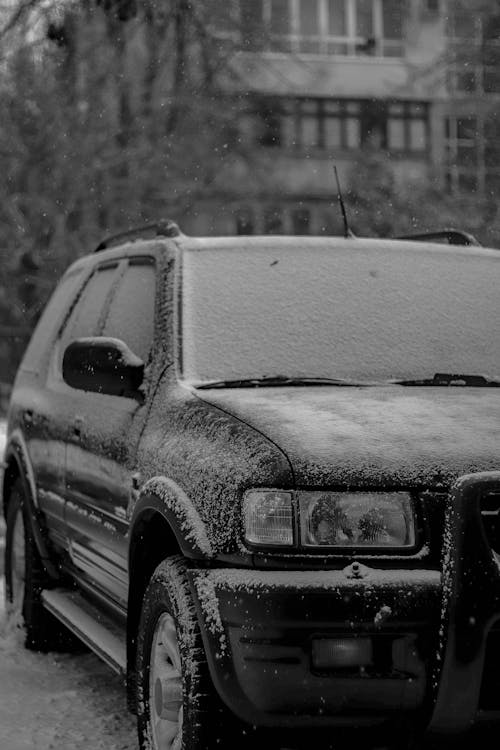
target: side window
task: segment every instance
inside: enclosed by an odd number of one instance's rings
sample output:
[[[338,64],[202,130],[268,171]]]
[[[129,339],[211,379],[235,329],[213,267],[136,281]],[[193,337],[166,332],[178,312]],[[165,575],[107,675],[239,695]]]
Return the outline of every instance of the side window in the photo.
[[[39,372],[40,366],[43,356],[53,344],[59,326],[64,315],[67,311],[82,281],[82,268],[66,273],[60,281],[48,303],[37,325],[24,355],[21,367],[24,371]]]
[[[99,327],[100,321],[104,315],[104,306],[117,272],[118,263],[108,266],[97,269],[95,273],[90,277],[62,334],[62,350],[71,342],[78,338],[96,335],[100,334]]]
[[[131,260],[113,296],[101,335],[117,338],[125,342],[132,352],[138,356],[146,363],[153,343],[156,284],[154,260],[147,257],[142,257]]]

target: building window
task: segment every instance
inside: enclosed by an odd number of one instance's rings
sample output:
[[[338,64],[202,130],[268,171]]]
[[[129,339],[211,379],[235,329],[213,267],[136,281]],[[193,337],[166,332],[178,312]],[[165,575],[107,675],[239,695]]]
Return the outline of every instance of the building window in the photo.
[[[283,107],[279,101],[270,99],[261,99],[257,105],[257,142],[263,146],[280,146],[284,143],[282,134],[283,128]]]
[[[309,209],[305,208],[299,208],[292,210],[292,230],[294,235],[306,235],[310,234],[311,228],[311,215]]]
[[[362,103],[360,118],[360,133],[361,145],[368,146],[377,149],[387,149],[387,132],[388,124],[387,105],[382,101],[375,101],[367,100]]]
[[[242,208],[237,211],[236,216],[236,235],[250,235],[254,234],[254,215],[252,210],[248,208],[246,209]]]
[[[445,119],[445,135],[446,157],[445,173],[446,183],[450,192],[455,193],[479,192],[497,195],[500,184],[500,128],[495,114],[484,117],[480,115],[466,116],[450,116]]]
[[[442,7],[441,0],[422,0],[422,10],[423,14],[431,18],[434,18],[441,15]]]
[[[451,117],[445,119],[445,141],[447,168],[447,183],[451,193],[475,191],[478,186],[477,182],[479,170],[477,118],[473,117],[463,117],[457,118]]]
[[[239,206],[235,207],[234,214],[236,233],[240,235],[265,234],[276,235],[310,235],[313,230],[315,212],[314,207],[302,201],[294,203],[289,202],[267,203],[259,203],[255,201],[253,205]],[[321,225],[321,231],[325,231],[325,222],[316,215],[317,223]]]
[[[462,8],[449,14],[447,31],[449,39],[448,44],[452,61],[448,71],[448,87],[451,93],[464,95],[477,94],[500,94],[500,15],[488,14],[484,16],[474,10],[466,10]]]
[[[263,220],[264,228],[264,234],[276,235],[284,233],[283,217],[281,207],[268,207],[264,212]]]
[[[232,24],[234,41],[245,50],[311,54],[404,56],[403,33],[403,4],[398,0],[234,0],[229,5],[231,12],[224,13],[220,21],[215,13],[211,18],[213,32],[219,36],[228,36],[228,18],[237,17],[239,24]]]
[[[426,154],[428,146],[428,105],[424,102],[381,100],[343,100],[314,98],[284,99],[270,100],[265,103],[259,102],[257,109],[257,127],[256,140],[260,145],[275,146],[307,152],[317,150],[333,151],[337,149],[352,150],[368,147],[387,150],[392,153]]]

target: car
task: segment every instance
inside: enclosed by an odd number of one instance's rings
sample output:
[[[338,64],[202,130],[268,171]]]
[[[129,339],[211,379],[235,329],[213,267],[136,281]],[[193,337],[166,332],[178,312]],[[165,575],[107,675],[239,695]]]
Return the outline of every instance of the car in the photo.
[[[129,708],[137,713],[140,748],[202,750],[269,734],[336,744],[340,736],[400,738],[456,738],[500,711],[500,454],[499,450],[500,390],[500,253],[471,244],[443,245],[437,241],[323,236],[189,237],[168,221],[108,238],[65,272],[32,336],[15,380],[9,409],[3,497],[6,526],[6,590],[11,617],[23,618],[28,648],[48,651],[75,635],[126,678]]]

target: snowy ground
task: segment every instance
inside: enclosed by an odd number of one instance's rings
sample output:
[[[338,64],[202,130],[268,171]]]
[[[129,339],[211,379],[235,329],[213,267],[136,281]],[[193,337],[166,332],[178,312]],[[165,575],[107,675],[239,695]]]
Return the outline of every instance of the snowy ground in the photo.
[[[0,749],[5,750],[137,750],[135,719],[126,711],[124,687],[118,677],[92,654],[84,651],[77,655],[32,653],[23,648],[21,634],[8,628],[5,621],[4,600],[4,581],[2,576],[0,585]]]
[[[3,579],[1,579],[0,590],[0,708],[0,749],[5,750],[137,750],[135,719],[126,711],[124,687],[114,673],[92,654],[86,652],[78,655],[38,654],[23,649],[19,634],[7,631],[3,608]]]

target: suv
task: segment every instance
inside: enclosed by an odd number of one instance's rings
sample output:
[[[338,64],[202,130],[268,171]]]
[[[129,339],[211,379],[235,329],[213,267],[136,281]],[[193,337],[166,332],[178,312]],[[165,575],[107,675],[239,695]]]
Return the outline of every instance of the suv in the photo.
[[[47,649],[59,646],[63,630],[77,635],[126,678],[130,708],[137,713],[140,748],[203,750],[235,741],[235,726],[259,730],[325,735],[335,743],[343,730],[423,732],[438,737],[459,735],[500,709],[500,572],[499,329],[500,253],[490,249],[416,241],[321,237],[255,237],[189,238],[168,222],[151,238],[142,230],[102,242],[95,253],[76,261],[63,277],[38,324],[19,369],[10,404],[3,495],[6,522],[6,588],[11,614],[23,616],[28,648]]]

